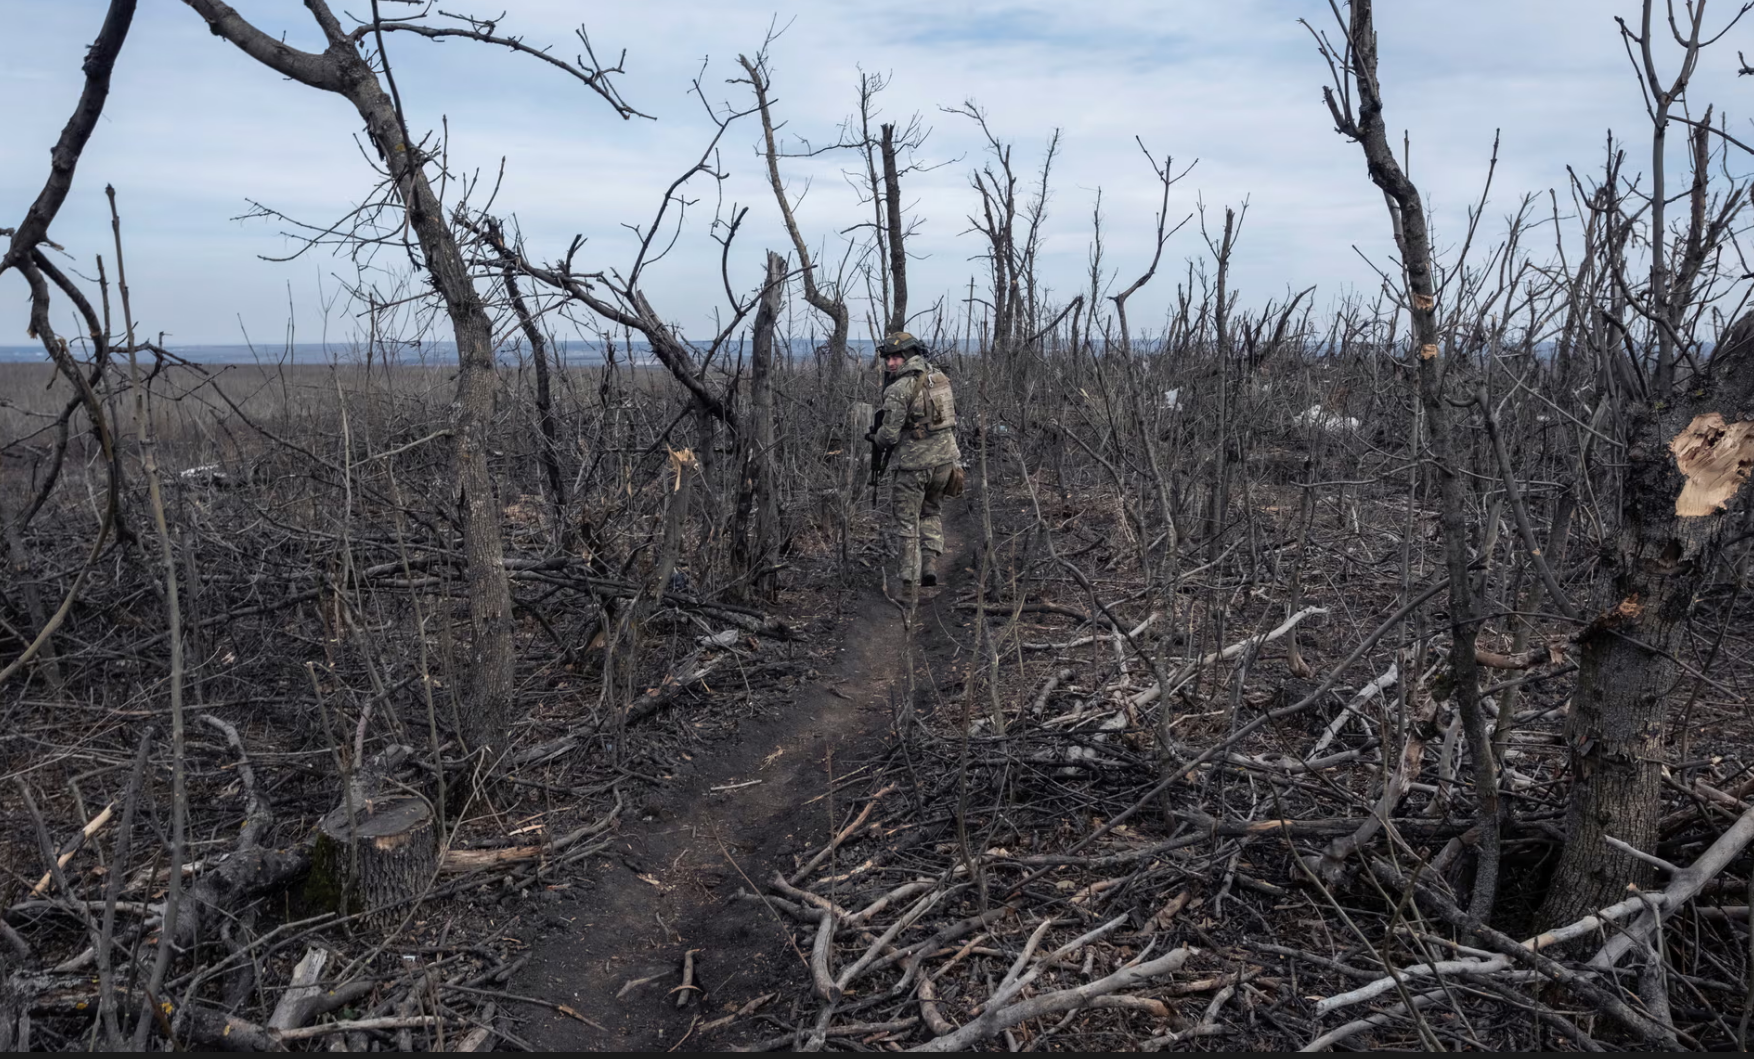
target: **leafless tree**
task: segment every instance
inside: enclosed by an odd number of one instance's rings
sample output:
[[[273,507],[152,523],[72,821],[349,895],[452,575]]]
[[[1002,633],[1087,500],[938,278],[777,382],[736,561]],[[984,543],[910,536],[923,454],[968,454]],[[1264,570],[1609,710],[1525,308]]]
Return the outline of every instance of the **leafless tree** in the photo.
[[[1372,0],[1352,0],[1346,20],[1334,9],[1344,43],[1337,47],[1323,34],[1316,37],[1335,81],[1322,92],[1337,131],[1361,145],[1371,180],[1383,191],[1401,258],[1423,416],[1432,470],[1437,479],[1447,571],[1455,698],[1473,757],[1475,793],[1478,798],[1481,858],[1470,909],[1475,916],[1488,915],[1495,901],[1500,856],[1498,780],[1485,715],[1479,700],[1480,677],[1473,651],[1480,621],[1476,587],[1471,581],[1469,532],[1455,437],[1455,411],[1446,398],[1445,381],[1452,360],[1442,350],[1432,249],[1425,211],[1419,192],[1396,159],[1385,131]]]
[[[598,66],[593,58],[570,64],[497,33],[493,21],[466,20],[460,27],[430,27],[412,21],[381,19],[374,0],[371,20],[348,30],[324,0],[311,0],[306,4],[327,45],[322,52],[304,52],[268,36],[222,0],[185,0],[216,34],[269,68],[300,83],[345,97],[355,108],[392,181],[420,247],[423,264],[451,319],[460,367],[451,427],[457,482],[457,504],[464,530],[471,625],[470,659],[460,730],[472,747],[494,747],[511,721],[513,667],[511,598],[505,574],[499,504],[488,463],[488,425],[491,419],[496,366],[492,325],[427,169],[433,161],[412,138],[384,45],[384,32],[407,31],[430,37],[461,37],[532,54],[567,71],[608,101],[624,117],[635,113],[616,94],[611,77],[619,68]],[[374,42],[383,80],[359,48],[368,37]]]
[[[98,35],[83,64],[84,84],[80,98],[52,151],[49,177],[17,228],[0,230],[9,240],[5,255],[0,258],[0,274],[15,267],[30,286],[30,330],[74,390],[77,404],[85,410],[108,465],[109,481],[104,516],[84,565],[57,610],[49,615],[38,602],[31,607],[39,630],[22,654],[0,670],[0,683],[14,675],[39,652],[52,649],[51,639],[73,606],[86,571],[95,563],[112,531],[132,539],[120,516],[122,469],[114,430],[94,389],[109,360],[107,333],[87,298],[41,251],[51,224],[70,191],[80,157],[101,116],[109,91],[112,72],[131,25],[136,5],[134,0],[112,0]],[[94,362],[90,377],[81,372],[51,323],[51,281],[76,305],[93,341]],[[12,520],[0,509],[0,521],[6,521],[5,544],[16,569],[26,562],[18,535],[54,486],[65,450],[66,422],[76,403],[71,401],[60,416],[62,439],[56,450],[54,465],[38,497]]]
[[[771,78],[765,46],[752,61],[744,56],[738,56],[755,96],[762,126],[764,159],[769,180],[781,217],[798,259],[798,269],[806,302],[828,319],[830,331],[826,349],[827,356],[837,365],[846,355],[850,316],[839,277],[827,282],[821,275],[822,266],[814,260],[794,214],[793,204],[780,174],[779,163],[780,152],[776,142],[776,126],[769,97]]]
[[[1697,592],[1716,562],[1729,510],[1743,494],[1746,471],[1726,477],[1722,469],[1754,460],[1754,317],[1744,316],[1720,336],[1708,361],[1690,373],[1676,370],[1703,346],[1696,329],[1722,278],[1717,256],[1749,194],[1745,183],[1712,202],[1709,181],[1708,117],[1692,136],[1687,216],[1680,233],[1670,232],[1666,219],[1665,135],[1672,108],[1682,101],[1702,50],[1748,12],[1740,6],[1718,34],[1703,32],[1706,3],[1688,5],[1685,28],[1669,20],[1680,53],[1678,74],[1665,86],[1656,69],[1652,0],[1645,1],[1638,35],[1622,27],[1629,49],[1636,43],[1642,61],[1636,64],[1652,111],[1652,183],[1641,207],[1620,192],[1614,161],[1593,200],[1610,208],[1597,212],[1607,229],[1606,262],[1592,266],[1611,281],[1610,306],[1627,305],[1649,324],[1641,341],[1611,308],[1597,310],[1608,325],[1598,352],[1606,375],[1620,382],[1605,419],[1625,447],[1611,536],[1593,585],[1581,636],[1578,685],[1566,726],[1572,781],[1566,817],[1568,838],[1543,913],[1550,922],[1564,922],[1616,900],[1629,882],[1642,886],[1650,879],[1650,864],[1631,852],[1654,849],[1660,816],[1661,749],[1678,668],[1676,658]],[[1621,253],[1642,212],[1650,255],[1649,285],[1638,292]]]

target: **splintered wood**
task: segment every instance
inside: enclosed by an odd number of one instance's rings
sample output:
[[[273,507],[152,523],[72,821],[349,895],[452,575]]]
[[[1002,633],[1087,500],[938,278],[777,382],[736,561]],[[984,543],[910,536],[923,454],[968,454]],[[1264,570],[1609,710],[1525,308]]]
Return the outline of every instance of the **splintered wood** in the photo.
[[[1679,517],[1704,517],[1719,514],[1738,492],[1754,468],[1754,420],[1728,424],[1719,412],[1710,412],[1698,416],[1671,441],[1670,446],[1678,468],[1687,479],[1674,505]]]

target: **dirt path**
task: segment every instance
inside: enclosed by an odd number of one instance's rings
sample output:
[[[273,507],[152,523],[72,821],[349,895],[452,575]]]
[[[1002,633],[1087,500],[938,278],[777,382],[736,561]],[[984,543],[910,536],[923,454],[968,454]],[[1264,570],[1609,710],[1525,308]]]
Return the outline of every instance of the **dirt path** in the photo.
[[[699,754],[695,774],[656,794],[587,871],[596,888],[560,916],[549,916],[550,931],[532,944],[529,962],[512,983],[512,991],[566,1005],[600,1027],[552,1012],[522,1006],[518,1014],[532,1016],[521,1035],[541,1050],[692,1050],[727,1041],[690,1034],[692,1025],[725,1015],[725,1006],[780,988],[783,1004],[807,987],[807,974],[784,926],[759,904],[732,900],[739,888],[752,891],[776,871],[793,869],[791,854],[806,846],[819,849],[833,825],[824,795],[833,776],[845,776],[883,749],[892,718],[891,690],[903,642],[902,613],[873,586],[859,589],[838,629],[836,658],[776,716],[745,723],[734,738]],[[936,639],[951,620],[949,591],[941,591],[918,607],[922,639]],[[703,994],[683,1010],[675,1005],[686,951],[695,949],[695,976]],[[946,571],[962,569],[965,534],[949,519]],[[617,997],[628,982],[653,979]]]

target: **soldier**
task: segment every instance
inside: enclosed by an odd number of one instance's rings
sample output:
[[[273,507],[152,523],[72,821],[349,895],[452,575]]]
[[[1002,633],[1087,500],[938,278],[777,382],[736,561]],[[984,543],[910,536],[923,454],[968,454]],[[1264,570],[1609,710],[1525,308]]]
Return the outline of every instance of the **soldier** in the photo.
[[[950,381],[943,372],[926,363],[927,348],[908,332],[890,333],[877,348],[886,370],[893,378],[884,391],[880,424],[873,432],[873,442],[880,448],[892,448],[888,466],[895,472],[892,493],[893,532],[901,541],[900,577],[904,594],[937,583],[944,542],[940,507],[943,497],[961,495],[960,454],[955,435],[956,413]]]

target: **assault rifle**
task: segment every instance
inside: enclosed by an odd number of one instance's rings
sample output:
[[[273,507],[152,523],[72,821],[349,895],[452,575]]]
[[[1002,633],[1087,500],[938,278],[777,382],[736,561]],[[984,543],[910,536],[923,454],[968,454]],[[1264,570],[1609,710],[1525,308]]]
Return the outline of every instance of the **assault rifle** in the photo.
[[[872,504],[874,510],[878,505],[878,495],[882,476],[886,470],[894,446],[880,446],[876,438],[884,420],[887,409],[879,409],[875,413],[871,429],[865,436],[871,447],[871,469],[869,482],[872,492]]]

